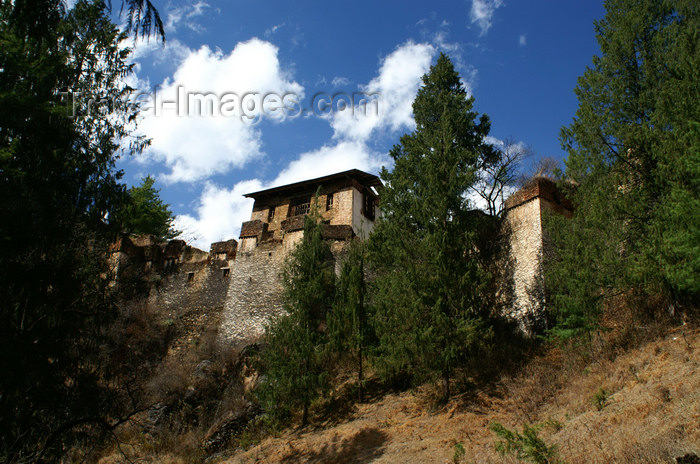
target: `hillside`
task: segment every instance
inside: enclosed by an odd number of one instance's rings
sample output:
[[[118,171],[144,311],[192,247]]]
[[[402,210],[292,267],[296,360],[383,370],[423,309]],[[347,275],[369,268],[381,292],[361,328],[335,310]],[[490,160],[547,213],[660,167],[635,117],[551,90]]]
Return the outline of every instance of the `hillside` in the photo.
[[[343,418],[320,422],[301,430],[287,430],[244,451],[229,451],[210,461],[231,464],[261,462],[269,463],[300,462],[446,463],[454,461],[456,446],[460,442],[466,452],[459,462],[495,463],[518,462],[511,458],[500,458],[494,447],[497,437],[487,426],[496,420],[511,429],[525,424],[544,423],[540,436],[548,444],[557,444],[560,456],[568,463],[664,463],[689,453],[700,453],[700,331],[686,327],[674,329],[615,357],[610,354],[587,364],[571,356],[572,352],[553,349],[529,362],[520,372],[486,389],[480,389],[454,397],[446,406],[431,411],[429,388],[379,397],[369,403],[356,406]]]

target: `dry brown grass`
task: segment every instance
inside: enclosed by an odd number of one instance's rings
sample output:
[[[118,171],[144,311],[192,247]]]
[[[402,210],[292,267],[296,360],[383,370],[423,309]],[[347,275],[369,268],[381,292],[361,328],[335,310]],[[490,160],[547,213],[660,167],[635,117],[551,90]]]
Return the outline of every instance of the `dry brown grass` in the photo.
[[[673,458],[689,452],[700,453],[700,332],[686,327],[669,330],[667,325],[665,335],[644,343],[641,336],[623,340],[628,352],[622,349],[619,337],[632,335],[608,332],[599,345],[601,349],[590,349],[584,356],[575,346],[552,348],[531,360],[517,373],[502,379],[497,385],[463,394],[452,399],[447,405],[431,412],[430,403],[431,387],[427,386],[413,393],[388,394],[371,403],[352,406],[344,421],[296,430],[287,430],[278,437],[268,439],[244,452],[230,451],[226,464],[260,462],[271,463],[300,462],[453,463],[455,445],[461,443],[465,450],[464,463],[508,463],[517,461],[499,456],[494,449],[496,438],[487,426],[495,420],[510,428],[521,428],[521,424],[546,423],[539,435],[549,444],[556,444],[561,457],[569,464],[650,463],[670,463]],[[605,404],[599,411],[593,397],[602,387],[607,393]],[[663,331],[663,326],[646,330],[645,336]]]

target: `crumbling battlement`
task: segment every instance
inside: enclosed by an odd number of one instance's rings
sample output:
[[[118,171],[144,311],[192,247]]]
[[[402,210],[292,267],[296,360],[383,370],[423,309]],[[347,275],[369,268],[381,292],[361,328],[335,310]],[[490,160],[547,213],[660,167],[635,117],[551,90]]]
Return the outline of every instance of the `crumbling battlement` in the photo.
[[[248,194],[255,202],[250,220],[242,224],[239,239],[213,243],[208,253],[190,246],[180,240],[160,243],[152,237],[121,237],[111,251],[116,275],[123,277],[138,275],[147,285],[144,297],[148,304],[170,318],[178,314],[196,314],[219,327],[217,338],[221,346],[241,348],[260,339],[268,319],[284,313],[283,301],[282,272],[286,258],[303,237],[304,218],[316,200],[324,225],[323,239],[328,239],[338,273],[350,240],[366,237],[379,213],[377,194],[381,187],[378,177],[359,171],[348,171],[335,175]],[[535,332],[545,306],[542,263],[546,240],[542,219],[545,209],[571,216],[571,204],[559,194],[554,181],[538,177],[507,199],[503,236],[493,240],[506,240],[509,245],[507,255],[496,267],[501,277],[499,306],[518,321],[525,332]]]
[[[132,235],[122,234],[112,246],[110,250],[110,260],[113,264],[114,278],[119,281],[123,272],[151,272],[155,274],[165,274],[178,271],[182,265],[208,264],[219,261],[226,261],[235,259],[238,244],[235,239],[213,243],[208,253],[186,244],[184,240],[161,241],[150,235]]]

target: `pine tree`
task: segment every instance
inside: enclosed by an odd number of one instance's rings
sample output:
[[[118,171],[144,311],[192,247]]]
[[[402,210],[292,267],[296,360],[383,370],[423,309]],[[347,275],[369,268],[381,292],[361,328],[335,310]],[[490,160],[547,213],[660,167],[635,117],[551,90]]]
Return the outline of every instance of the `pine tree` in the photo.
[[[153,187],[155,179],[150,175],[143,178],[140,185],[128,189],[128,199],[120,214],[119,218],[123,227],[128,233],[139,234],[149,234],[164,239],[173,239],[181,233],[173,228],[174,217],[167,204],[163,202],[159,195],[159,191]]]
[[[595,24],[601,52],[579,80],[576,91],[580,104],[573,122],[561,131],[563,147],[569,152],[566,167],[567,186],[577,185],[570,193],[577,209],[571,222],[553,217],[550,228],[557,254],[547,267],[547,280],[558,331],[564,335],[595,329],[607,298],[618,294],[637,295],[644,301],[648,295],[664,294],[672,307],[697,301],[700,291],[697,276],[700,272],[700,203],[700,160],[697,149],[697,123],[700,119],[700,50],[697,45],[700,26],[700,6],[691,0],[607,0],[605,18]]]
[[[368,312],[367,289],[365,277],[365,244],[359,240],[351,243],[347,256],[344,259],[337,285],[337,292],[332,311],[328,318],[329,335],[331,339],[332,348],[335,353],[349,354],[356,360],[359,402],[363,402],[364,380],[364,361],[367,356],[367,350],[372,340],[372,329]]]
[[[30,1],[15,0],[0,3],[0,150],[0,401],[0,462],[58,461],[62,453],[79,440],[110,433],[123,418],[133,412],[133,390],[121,389],[123,378],[108,370],[106,329],[114,313],[104,277],[107,245],[115,239],[119,226],[112,221],[125,195],[115,163],[121,152],[119,144],[139,111],[137,107],[106,106],[88,111],[87,100],[104,97],[109,102],[128,97],[131,90],[123,81],[133,67],[127,61],[129,50],[122,45],[126,37],[109,19],[104,2],[78,1],[67,13],[61,0]],[[149,1],[132,0],[127,9],[137,15],[131,25],[144,33],[142,21],[154,14]],[[75,103],[65,96],[68,90],[81,94]]]
[[[476,172],[485,159],[495,159],[499,154],[484,141],[490,126],[489,118],[483,114],[477,122],[477,114],[473,109],[473,97],[468,96],[448,57],[442,53],[425,77],[413,105],[416,127],[415,132],[403,136],[390,153],[395,165],[391,172],[384,168],[381,175],[386,184],[381,203],[383,213],[372,239],[372,265],[378,276],[374,286],[377,330],[380,338],[379,363],[385,376],[408,371],[420,378],[436,373],[442,380],[445,399],[450,396],[450,378],[454,369],[476,344],[481,310],[484,306],[482,296],[488,277],[479,264],[477,242],[482,214],[474,211],[466,193],[477,179]]]
[[[267,346],[262,356],[262,364],[267,380],[260,390],[259,397],[264,409],[283,419],[294,408],[302,408],[302,425],[308,424],[309,405],[327,385],[328,377],[325,359],[327,340],[326,317],[331,307],[335,291],[335,277],[330,249],[323,237],[323,225],[317,213],[313,212],[305,217],[303,238],[290,255],[283,270],[284,302],[286,313],[271,321],[266,331]]]

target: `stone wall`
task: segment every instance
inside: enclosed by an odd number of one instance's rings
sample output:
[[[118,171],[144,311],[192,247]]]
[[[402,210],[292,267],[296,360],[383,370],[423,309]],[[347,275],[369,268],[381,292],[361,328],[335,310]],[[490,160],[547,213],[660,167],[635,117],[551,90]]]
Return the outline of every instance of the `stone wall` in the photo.
[[[241,348],[262,336],[265,324],[269,318],[282,312],[282,296],[281,273],[286,253],[280,241],[269,241],[261,244],[249,251],[239,251],[226,293],[223,317],[218,336],[219,342],[223,345],[231,345],[236,348]]]
[[[160,244],[151,237],[124,237],[114,246],[112,258],[113,268],[126,282],[128,275],[138,276],[134,281],[145,282],[145,301],[168,318],[189,317],[193,328],[219,324],[217,339],[222,346],[242,347],[259,339],[269,318],[283,313],[281,274],[285,259],[303,237],[303,216],[287,218],[288,203],[278,206],[272,223],[267,223],[267,210],[254,211],[251,220],[242,225],[240,243],[233,240],[213,244],[209,253],[193,248],[178,240]],[[495,311],[504,311],[517,320],[526,333],[537,331],[546,301],[542,273],[543,252],[546,246],[546,235],[543,231],[542,214],[545,209],[570,216],[572,206],[558,195],[554,183],[546,179],[536,179],[511,197],[506,204],[505,229],[508,237],[493,232],[494,240],[507,240],[509,250],[502,264],[494,264],[494,273],[502,275]],[[325,225],[324,238],[329,241],[338,273],[349,243],[357,236],[365,239],[374,223],[362,219],[363,196],[355,186],[347,186],[334,192],[333,209],[324,212]]]
[[[542,271],[543,245],[542,241],[541,198],[536,198],[508,210],[506,217],[506,223],[507,233],[510,233],[510,248],[509,253],[512,266],[512,273],[509,277],[512,281],[511,316],[517,320],[524,332],[531,332],[544,305],[544,289],[541,277]]]
[[[507,259],[509,267],[507,278],[511,280],[509,300],[510,316],[517,320],[523,332],[530,334],[544,329],[544,312],[546,303],[545,286],[542,266],[545,248],[547,244],[542,217],[545,209],[570,217],[572,213],[572,204],[560,195],[554,182],[545,178],[535,178],[508,199],[506,203],[505,232],[508,236],[510,248]]]
[[[146,305],[166,323],[170,322],[185,331],[178,334],[178,343],[172,349],[187,348],[190,343],[195,343],[206,333],[219,326],[231,278],[231,272],[237,253],[237,242],[233,240],[213,243],[209,253],[190,246],[180,240],[160,242],[151,237],[122,236],[114,246],[111,259],[116,265],[115,285],[120,291],[122,309],[127,312],[132,306]]]
[[[149,293],[148,304],[159,309],[164,315],[169,315],[174,317],[187,311],[204,312],[211,316],[223,309],[226,296],[231,278],[231,271],[234,261],[226,259],[222,260],[212,259],[208,260],[178,263],[173,271],[164,274],[158,275]]]
[[[273,239],[261,242],[246,251],[239,250],[232,272],[218,336],[219,345],[240,349],[260,339],[264,335],[265,326],[270,319],[284,313],[282,275],[285,260],[303,237],[303,230],[291,225],[284,234],[284,240]],[[350,225],[327,225],[323,236],[328,240],[335,262],[336,273],[340,273],[340,265],[350,241],[355,236]]]

